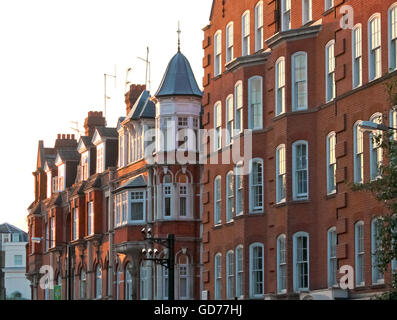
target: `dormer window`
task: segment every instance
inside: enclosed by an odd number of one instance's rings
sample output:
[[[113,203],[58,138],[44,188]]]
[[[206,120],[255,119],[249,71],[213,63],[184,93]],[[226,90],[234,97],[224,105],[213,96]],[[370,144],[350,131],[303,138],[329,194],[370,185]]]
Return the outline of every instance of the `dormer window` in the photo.
[[[52,193],[52,176],[51,171],[47,171],[47,198],[50,198]]]
[[[104,144],[102,143],[98,145],[97,146],[97,173],[102,173],[104,170]]]
[[[81,179],[84,181],[88,179],[89,175],[89,152],[87,151],[81,155]]]
[[[57,192],[61,192],[65,190],[66,185],[65,184],[65,172],[66,168],[65,164],[60,164],[58,167],[58,175],[57,179],[56,190]]]

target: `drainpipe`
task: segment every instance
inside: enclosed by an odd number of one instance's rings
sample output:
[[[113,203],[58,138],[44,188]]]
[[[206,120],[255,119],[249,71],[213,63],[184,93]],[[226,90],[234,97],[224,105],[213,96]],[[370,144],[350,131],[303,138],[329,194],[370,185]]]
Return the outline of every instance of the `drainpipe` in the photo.
[[[114,201],[113,196],[113,192],[114,188],[113,183],[114,173],[114,169],[109,169],[109,191],[108,214],[108,218],[109,240],[109,256],[108,279],[108,296],[110,300],[113,300],[113,290],[114,262],[115,258],[114,245],[114,227],[113,210],[114,212],[113,205]]]

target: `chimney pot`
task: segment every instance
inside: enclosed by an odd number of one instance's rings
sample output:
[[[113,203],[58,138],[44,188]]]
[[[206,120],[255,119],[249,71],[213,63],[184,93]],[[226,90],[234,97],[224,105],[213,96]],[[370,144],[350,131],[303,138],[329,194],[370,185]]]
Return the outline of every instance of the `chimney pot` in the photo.
[[[57,139],[61,139],[61,134],[58,134],[57,137]]]

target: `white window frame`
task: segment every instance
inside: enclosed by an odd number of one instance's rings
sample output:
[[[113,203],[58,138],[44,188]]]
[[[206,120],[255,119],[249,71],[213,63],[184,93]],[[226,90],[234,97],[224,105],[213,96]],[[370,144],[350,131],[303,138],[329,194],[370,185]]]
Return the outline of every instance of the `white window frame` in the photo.
[[[357,121],[354,125],[353,128],[353,132],[354,140],[353,138],[354,148],[354,183],[363,183],[364,179],[364,151],[363,144],[364,140],[363,133],[360,129],[360,125],[361,121]]]
[[[388,41],[389,45],[388,46],[389,50],[388,54],[389,60],[389,71],[395,71],[397,68],[397,2],[396,2],[392,4],[388,10]]]
[[[352,87],[353,89],[361,86],[362,84],[362,77],[363,73],[362,68],[362,24],[358,24],[353,27],[352,32]],[[358,74],[356,72],[357,70]]]
[[[281,0],[281,31],[285,31],[291,29],[291,0]]]
[[[264,294],[264,275],[265,277],[264,270],[264,246],[262,243],[257,242],[253,243],[249,246],[249,258],[250,278],[249,282],[250,286],[250,298],[256,298],[258,299],[263,298]],[[260,247],[261,257],[260,256],[262,268],[261,269],[257,268],[254,268],[254,249]],[[256,281],[255,277],[256,273],[261,273],[262,277],[262,281]],[[257,292],[255,286],[259,285],[258,284],[262,286],[262,292]]]
[[[104,143],[101,143],[97,145],[97,168],[96,168],[97,173],[102,173],[105,169],[105,147]]]
[[[128,204],[127,210],[128,214],[128,224],[144,224],[146,221],[146,190],[144,189],[135,189],[128,192],[128,198],[127,196]],[[143,219],[139,220],[132,219],[132,203],[142,203],[142,218]]]
[[[370,82],[381,77],[382,75],[382,45],[381,40],[382,42],[381,21],[381,15],[378,13],[373,14],[368,21],[368,78]],[[374,20],[378,20],[379,32],[373,32],[372,27],[372,23]]]
[[[140,300],[150,300],[151,298],[151,287],[152,271],[151,267],[148,263],[147,261],[142,261],[140,267]]]
[[[222,199],[221,194],[222,196],[221,176],[217,176],[214,180],[214,225],[220,225],[222,222],[221,215],[222,217]]]
[[[334,0],[325,0],[324,4],[324,8],[325,10],[323,11],[328,11],[330,9],[334,7]]]
[[[81,175],[81,179],[84,181],[88,180],[88,179],[90,175],[90,155],[89,151],[86,151],[81,154],[81,171],[82,169]]]
[[[215,33],[214,38],[214,77],[218,76],[223,73],[222,72],[222,32],[223,31],[219,30]]]
[[[307,53],[305,52],[301,51],[293,54],[291,58],[291,63],[292,85],[292,110],[295,111],[307,110],[308,108],[308,60]],[[304,55],[305,68],[304,72],[305,78],[304,80],[300,80],[299,82],[304,82],[305,84],[306,91],[301,94],[304,94],[304,106],[298,106],[298,100],[296,96],[297,92],[296,86],[298,82],[296,82],[296,73],[295,66],[296,62],[295,61],[297,57],[302,55],[303,57]]]
[[[55,220],[55,216],[54,216],[50,218],[50,248],[54,248],[56,245],[56,231]]]
[[[226,64],[230,62],[234,59],[234,23],[230,21],[226,27]]]
[[[66,188],[66,165],[67,164],[63,163],[59,165],[58,164],[58,168],[57,187],[57,192],[61,192],[65,190]]]
[[[87,235],[89,236],[94,234],[94,208],[93,201],[89,201],[87,204]]]
[[[179,194],[179,217],[181,218],[185,218],[190,217],[190,212],[189,207],[190,209],[189,202],[189,187],[188,183],[179,183]],[[182,212],[181,199],[185,199],[185,206],[184,211],[185,209],[185,213],[183,216]]]
[[[282,294],[287,292],[287,279],[288,281],[287,272],[288,272],[287,267],[288,269],[287,262],[287,247],[286,238],[285,234],[282,234],[277,237],[277,292],[278,294]],[[283,249],[281,245],[282,242],[280,241],[283,241],[283,247],[284,245]],[[282,273],[282,269],[284,270]],[[283,260],[282,258],[283,255]]]
[[[286,149],[285,144],[284,144],[277,146],[276,153],[276,203],[282,203],[286,201],[286,189],[287,181],[286,183],[287,175],[287,170]]]
[[[302,25],[304,25],[311,21],[312,19],[312,0],[302,0]]]
[[[243,124],[243,85],[242,81],[238,81],[235,85],[234,90],[234,94],[235,122],[235,133],[233,136],[242,132],[244,127]]]
[[[263,212],[264,208],[264,174],[263,159],[257,158],[255,158],[250,161],[249,189],[250,207],[250,214],[261,213]],[[261,168],[261,172],[258,171],[261,175],[260,179],[256,179],[257,181],[258,182],[254,183],[254,165],[256,164],[260,164]],[[255,198],[256,194],[255,192],[256,188],[261,188],[261,194],[257,193],[261,198],[261,206],[255,205]]]
[[[74,209],[73,207],[73,232],[72,236],[73,240],[78,240],[79,238],[79,209],[75,207]]]
[[[226,142],[226,146],[231,144],[233,143],[233,139],[232,138],[234,135],[234,107],[233,103],[234,101],[233,96],[231,93],[226,99]]]
[[[281,58],[278,58],[275,65],[276,65],[275,72],[275,106],[275,115],[278,116],[286,112],[285,108],[286,102],[286,97],[285,95],[286,91],[285,62],[285,58],[283,57],[279,57]]]
[[[260,76],[254,76],[248,79],[248,121],[248,128],[254,130],[261,130],[263,127],[263,78]],[[253,99],[253,87],[252,83],[255,81],[259,81],[259,86],[260,90],[258,94],[259,96],[259,103],[254,104],[258,106],[258,111],[257,109],[258,114],[255,114],[253,104],[252,105]],[[257,126],[255,123],[256,119],[257,121],[258,119],[259,123]]]
[[[234,200],[235,191],[234,193],[235,182],[234,180],[235,176],[233,170],[226,175],[226,204],[226,222],[232,222],[235,214],[235,198]]]
[[[370,175],[371,181],[375,180],[379,178],[380,178],[379,166],[382,164],[383,158],[383,151],[381,145],[382,141],[381,140],[378,144],[374,139],[374,134],[376,135],[380,135],[383,133],[380,131],[371,131],[369,135],[370,157]],[[381,113],[377,113],[373,115],[372,115],[370,119],[371,122],[376,122],[374,123],[382,124],[382,115]]]
[[[242,22],[242,30],[241,35],[242,33],[241,48],[241,55],[244,56],[250,55],[250,11],[248,10],[243,13],[241,20]]]
[[[380,217],[376,217],[372,219],[371,224],[371,258],[372,256],[371,262],[372,284],[375,285],[380,284],[384,284],[384,275],[379,269],[377,265],[377,259],[376,254],[377,248],[381,245],[377,239],[377,235],[379,230],[378,231],[376,223],[382,223],[382,218]]]
[[[217,253],[214,257],[214,299],[217,300],[221,300],[222,298],[222,255],[221,253]]]
[[[190,295],[189,272],[189,266],[188,261],[185,263],[179,263],[178,267],[179,283],[179,299],[182,300],[186,300],[190,299]],[[184,297],[181,293],[181,288],[183,288],[181,279],[185,281],[185,290],[186,294]],[[185,273],[182,272],[183,268],[185,271]]]
[[[304,292],[309,291],[310,285],[310,250],[309,234],[306,232],[298,232],[293,235],[293,275],[294,291],[297,292]],[[301,237],[306,237],[307,239],[307,260],[298,261],[298,245],[297,240]],[[298,264],[304,264],[306,263],[307,265],[307,287],[300,286],[299,283],[299,279],[302,275],[301,272],[298,267]]]
[[[263,5],[263,1],[260,1],[256,4],[255,9],[255,52],[259,51],[259,50],[263,49],[263,45],[264,41],[263,42],[264,28],[264,18]]]
[[[79,299],[86,299],[86,291],[87,275],[85,269],[81,269],[80,273],[79,288]]]
[[[295,141],[292,145],[292,170],[293,174],[292,178],[293,188],[293,200],[305,200],[309,199],[309,188],[310,182],[309,184],[310,179],[309,164],[309,149],[308,142],[304,140],[297,140],[299,141]],[[306,174],[307,178],[306,183],[306,188],[307,192],[305,193],[298,193],[298,180],[296,176],[297,174],[297,165],[296,150],[299,145],[305,145],[306,147],[306,169],[302,168],[301,171],[302,171],[306,170]]]
[[[130,270],[129,264],[128,263],[125,269],[125,281],[124,279],[125,287],[125,300],[133,300],[133,293],[132,276]]]
[[[235,262],[234,254],[233,250],[231,250],[227,252],[226,257],[226,299],[234,299],[235,297],[235,271],[234,260]]]
[[[362,221],[358,221],[355,225],[355,279],[356,287],[363,286],[365,286],[365,253],[364,230],[364,222]],[[359,245],[362,246],[362,250],[359,250]],[[359,277],[359,276],[362,272],[362,276]],[[360,231],[359,228],[363,228]],[[361,240],[363,242],[360,244]]]
[[[244,211],[244,176],[242,173],[243,168],[241,164],[237,164],[235,168],[236,172],[235,179],[235,187],[236,197],[235,195],[236,201],[235,208],[236,216],[242,215]],[[238,209],[242,208],[241,209],[241,210]]]
[[[235,272],[236,284],[235,288],[236,292],[236,297],[238,298],[242,298],[243,296],[244,273],[244,256],[243,245],[238,245],[235,250],[235,260],[236,258],[235,264],[236,270]],[[240,253],[241,251],[241,255],[240,257]]]
[[[327,265],[328,283],[328,287],[336,287],[338,286],[337,279],[337,254],[336,254],[338,239],[336,231],[336,227],[331,227],[327,232]]]
[[[325,82],[326,86],[325,90],[326,102],[329,102],[335,99],[336,95],[335,72],[335,42],[336,41],[332,40],[327,43],[327,44],[325,48]]]
[[[326,141],[326,146],[327,150],[326,150],[327,180],[327,194],[331,194],[336,193],[336,138],[336,132],[332,132],[328,134]]]
[[[222,106],[221,102],[218,101],[214,106],[214,151],[219,151],[222,147]]]
[[[391,128],[393,128],[397,129],[397,110],[393,110],[392,108],[389,113],[389,124]],[[393,132],[392,139],[396,141],[397,139],[397,130],[393,130]]]

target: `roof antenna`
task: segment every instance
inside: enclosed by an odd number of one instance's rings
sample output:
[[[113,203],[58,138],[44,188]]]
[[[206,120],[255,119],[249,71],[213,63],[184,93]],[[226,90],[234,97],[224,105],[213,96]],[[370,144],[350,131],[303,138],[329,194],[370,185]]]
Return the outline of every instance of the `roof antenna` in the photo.
[[[178,37],[178,52],[180,52],[180,36],[181,32],[180,27],[180,21],[178,21],[178,31],[177,29]]]
[[[150,72],[150,68],[149,51],[149,47],[147,47],[147,52],[146,59],[139,57],[138,58],[146,63],[146,70],[145,83],[148,91],[150,92],[151,79]]]

